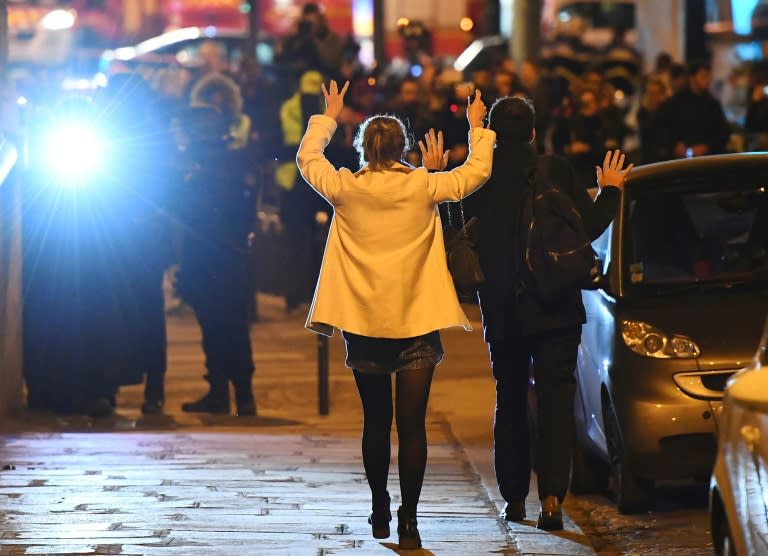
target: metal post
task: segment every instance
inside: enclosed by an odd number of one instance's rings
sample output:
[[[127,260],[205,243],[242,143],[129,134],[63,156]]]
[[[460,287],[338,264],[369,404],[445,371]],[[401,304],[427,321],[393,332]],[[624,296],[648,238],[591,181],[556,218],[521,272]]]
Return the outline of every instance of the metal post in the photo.
[[[329,341],[327,336],[318,333],[318,389],[319,415],[329,415]]]
[[[248,32],[247,51],[249,56],[255,56],[255,53],[258,39],[260,32],[260,4],[259,0],[248,0],[249,11],[248,14]]]
[[[373,0],[373,40],[375,67],[378,73],[384,70],[387,61],[386,58],[385,35],[384,22],[384,0]]]

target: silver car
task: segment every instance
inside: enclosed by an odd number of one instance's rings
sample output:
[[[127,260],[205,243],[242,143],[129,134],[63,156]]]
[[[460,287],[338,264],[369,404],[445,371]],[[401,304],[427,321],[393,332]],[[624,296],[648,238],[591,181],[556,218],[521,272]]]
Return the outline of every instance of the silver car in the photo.
[[[768,308],[768,153],[743,153],[671,161],[639,167],[630,174],[614,224],[593,244],[604,262],[605,288],[583,293],[588,322],[584,325],[578,358],[575,418],[578,438],[573,453],[572,492],[581,493],[605,488],[610,474],[619,509],[628,514],[653,507],[654,480],[690,478],[708,482],[716,452],[716,420],[726,382],[730,376],[750,362],[757,347]]]
[[[726,389],[722,411],[719,421],[718,451],[710,485],[710,501],[711,533],[716,552],[720,556],[745,556],[768,554],[768,320],[761,344],[751,365],[730,380]]]

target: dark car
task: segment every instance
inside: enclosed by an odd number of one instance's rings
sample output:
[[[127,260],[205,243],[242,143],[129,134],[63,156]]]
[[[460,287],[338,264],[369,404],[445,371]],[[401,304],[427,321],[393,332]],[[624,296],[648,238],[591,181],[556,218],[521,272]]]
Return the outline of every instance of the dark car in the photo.
[[[603,261],[606,278],[604,288],[583,293],[587,314],[578,355],[576,409],[577,438],[573,458],[572,489],[577,493],[604,487],[609,466],[619,509],[627,514],[652,507],[654,480],[690,478],[708,482],[716,452],[716,423],[725,385],[730,376],[750,363],[758,345],[768,307],[768,153],[741,153],[663,162],[636,168],[629,176],[615,222],[593,245]]]

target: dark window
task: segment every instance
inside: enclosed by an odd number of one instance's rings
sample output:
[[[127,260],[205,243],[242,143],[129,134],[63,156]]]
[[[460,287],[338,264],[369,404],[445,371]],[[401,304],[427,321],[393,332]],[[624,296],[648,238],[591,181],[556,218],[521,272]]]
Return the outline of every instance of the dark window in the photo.
[[[697,181],[687,184],[678,183],[672,188],[647,187],[630,189],[626,215],[624,255],[627,280],[631,286],[645,286],[663,284],[687,284],[701,282],[726,282],[736,280],[765,280],[768,270],[768,194],[765,187],[745,180],[742,184],[734,186],[732,181],[721,185],[704,181]]]

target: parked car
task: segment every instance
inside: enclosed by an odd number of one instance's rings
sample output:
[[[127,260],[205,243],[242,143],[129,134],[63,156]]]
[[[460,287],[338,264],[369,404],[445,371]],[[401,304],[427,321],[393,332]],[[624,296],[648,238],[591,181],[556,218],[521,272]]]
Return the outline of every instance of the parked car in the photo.
[[[208,27],[188,27],[172,30],[134,45],[103,51],[100,61],[99,72],[107,76],[117,71],[129,71],[138,70],[145,73],[158,69],[179,67],[194,68],[201,64],[200,47],[204,42],[215,42],[220,48],[224,59],[235,67],[246,54],[247,34],[242,30],[210,26]],[[274,40],[261,36],[256,42],[254,55],[262,65],[272,64],[274,51]]]
[[[690,478],[708,482],[716,452],[716,423],[726,381],[749,363],[760,340],[763,322],[768,311],[768,153],[742,153],[669,161],[636,168],[628,178],[616,219],[594,245],[603,262],[606,279],[602,289],[582,292],[587,314],[578,355],[575,412],[577,439],[573,453],[572,489],[576,494],[606,487],[609,474],[619,509],[625,513],[643,511],[653,506],[654,480]]]
[[[711,532],[716,554],[720,556],[742,556],[768,554],[768,519],[765,514],[768,503],[768,320],[766,325],[762,341],[750,366],[730,379],[726,389],[722,412],[719,421],[718,451],[710,486],[710,502]]]

